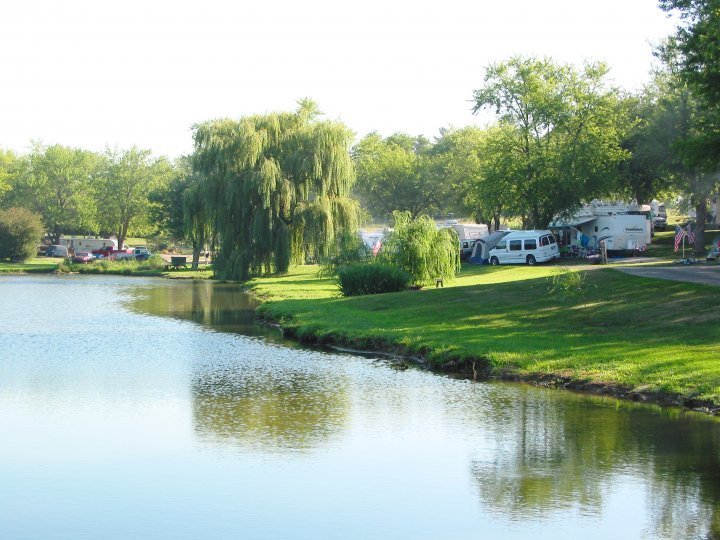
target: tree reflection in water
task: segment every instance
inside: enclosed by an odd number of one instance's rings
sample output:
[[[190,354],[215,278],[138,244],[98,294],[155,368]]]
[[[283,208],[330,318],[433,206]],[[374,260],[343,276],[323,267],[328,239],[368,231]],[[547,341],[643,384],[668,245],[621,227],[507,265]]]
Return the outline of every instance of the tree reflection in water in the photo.
[[[329,377],[295,371],[280,372],[267,370],[255,370],[251,372],[232,373],[228,372],[206,373],[196,379],[193,384],[193,417],[196,431],[201,438],[226,445],[230,444],[272,451],[305,450],[326,444],[333,435],[342,431],[349,407],[349,400],[342,382]]]
[[[252,447],[259,446],[266,450],[307,449],[323,444],[344,425],[349,404],[343,380],[335,371],[309,370],[287,358],[280,361],[272,356],[274,349],[270,346],[254,350],[259,354],[268,354],[268,358],[244,360],[240,357],[234,366],[199,363],[195,365],[192,385],[193,401],[193,417],[197,434],[206,441]],[[255,313],[258,301],[238,285],[199,281],[181,283],[169,281],[156,284],[136,293],[131,307],[134,311],[192,321],[214,330],[253,336],[264,336],[266,341],[282,342],[285,346],[298,347],[292,343],[284,341],[277,330],[257,324]]]
[[[481,502],[492,511],[519,521],[550,519],[552,513],[574,508],[586,515],[603,513],[603,497],[623,482],[636,483],[637,497],[647,500],[649,518],[646,531],[651,537],[670,538],[720,538],[720,423],[710,418],[693,417],[676,410],[666,410],[611,400],[579,398],[575,400],[545,400],[542,393],[528,392],[514,403],[503,403],[503,399],[488,399],[482,420],[495,438],[497,448],[484,459],[475,459],[471,464],[471,473],[477,486]],[[698,429],[698,422],[705,423],[707,430]]]
[[[158,282],[150,287],[136,291],[130,305],[131,309],[136,312],[192,321],[217,331],[239,333],[256,336],[279,337],[279,332],[271,328],[258,324],[255,313],[258,302],[253,296],[245,291],[238,284],[217,283],[208,280],[196,281],[168,280]]]

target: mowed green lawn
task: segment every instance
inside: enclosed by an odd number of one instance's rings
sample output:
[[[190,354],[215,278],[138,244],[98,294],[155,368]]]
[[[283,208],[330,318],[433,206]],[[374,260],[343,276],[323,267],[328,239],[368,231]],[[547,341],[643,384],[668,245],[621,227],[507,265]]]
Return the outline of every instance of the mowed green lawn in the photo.
[[[63,260],[62,258],[44,257],[32,258],[22,263],[14,263],[7,260],[0,259],[0,273],[47,273],[55,270]]]
[[[362,297],[339,298],[332,280],[316,278],[317,267],[297,267],[288,276],[252,280],[251,287],[266,300],[260,311],[297,332],[300,338],[327,340],[368,348],[396,346],[408,353],[424,355],[431,363],[440,364],[452,359],[486,359],[494,373],[550,374],[629,387],[639,390],[674,393],[720,402],[720,288],[630,276],[608,268],[573,267],[573,271],[586,272],[585,293],[568,295],[548,293],[556,267],[543,265],[534,267],[490,267],[466,266],[458,279],[442,288]]]

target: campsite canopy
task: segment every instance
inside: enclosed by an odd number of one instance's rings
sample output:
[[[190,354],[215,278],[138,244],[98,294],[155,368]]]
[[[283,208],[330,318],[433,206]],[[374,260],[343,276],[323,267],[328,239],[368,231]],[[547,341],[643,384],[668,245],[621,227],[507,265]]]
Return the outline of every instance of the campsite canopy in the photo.
[[[489,257],[489,251],[494,248],[501,239],[511,232],[510,230],[504,230],[502,231],[497,231],[483,238],[478,239],[474,245],[471,255],[468,261],[474,264],[487,264]]]

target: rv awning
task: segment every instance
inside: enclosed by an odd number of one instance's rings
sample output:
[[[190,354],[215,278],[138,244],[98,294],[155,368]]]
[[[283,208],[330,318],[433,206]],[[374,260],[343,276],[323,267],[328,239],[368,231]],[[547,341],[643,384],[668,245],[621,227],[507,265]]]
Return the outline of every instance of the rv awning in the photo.
[[[578,226],[587,223],[596,219],[596,216],[583,216],[585,217],[576,218],[560,219],[553,222],[548,226],[551,228],[566,228]]]

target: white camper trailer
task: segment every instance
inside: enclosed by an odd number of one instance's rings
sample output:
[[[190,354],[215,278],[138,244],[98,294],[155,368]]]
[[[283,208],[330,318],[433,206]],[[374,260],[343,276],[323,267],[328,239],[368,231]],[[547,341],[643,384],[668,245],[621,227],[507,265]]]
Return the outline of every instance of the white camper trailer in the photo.
[[[117,250],[118,248],[118,244],[116,239],[103,238],[98,238],[90,236],[86,237],[78,237],[66,236],[62,235],[60,239],[60,245],[63,245],[74,251],[92,251],[100,249],[104,247],[112,247],[112,249]]]
[[[569,229],[571,241],[582,248],[599,249],[600,242],[604,242],[608,251],[629,251],[644,250],[651,241],[652,224],[649,209],[633,203],[607,203],[597,201],[585,206],[573,215],[566,218],[558,218],[550,224],[550,229]]]
[[[459,223],[453,220],[452,222],[446,222],[439,228],[453,228],[458,235],[460,247],[460,255],[462,260],[469,258],[471,254],[476,240],[489,236],[489,230],[487,224],[475,224]]]

